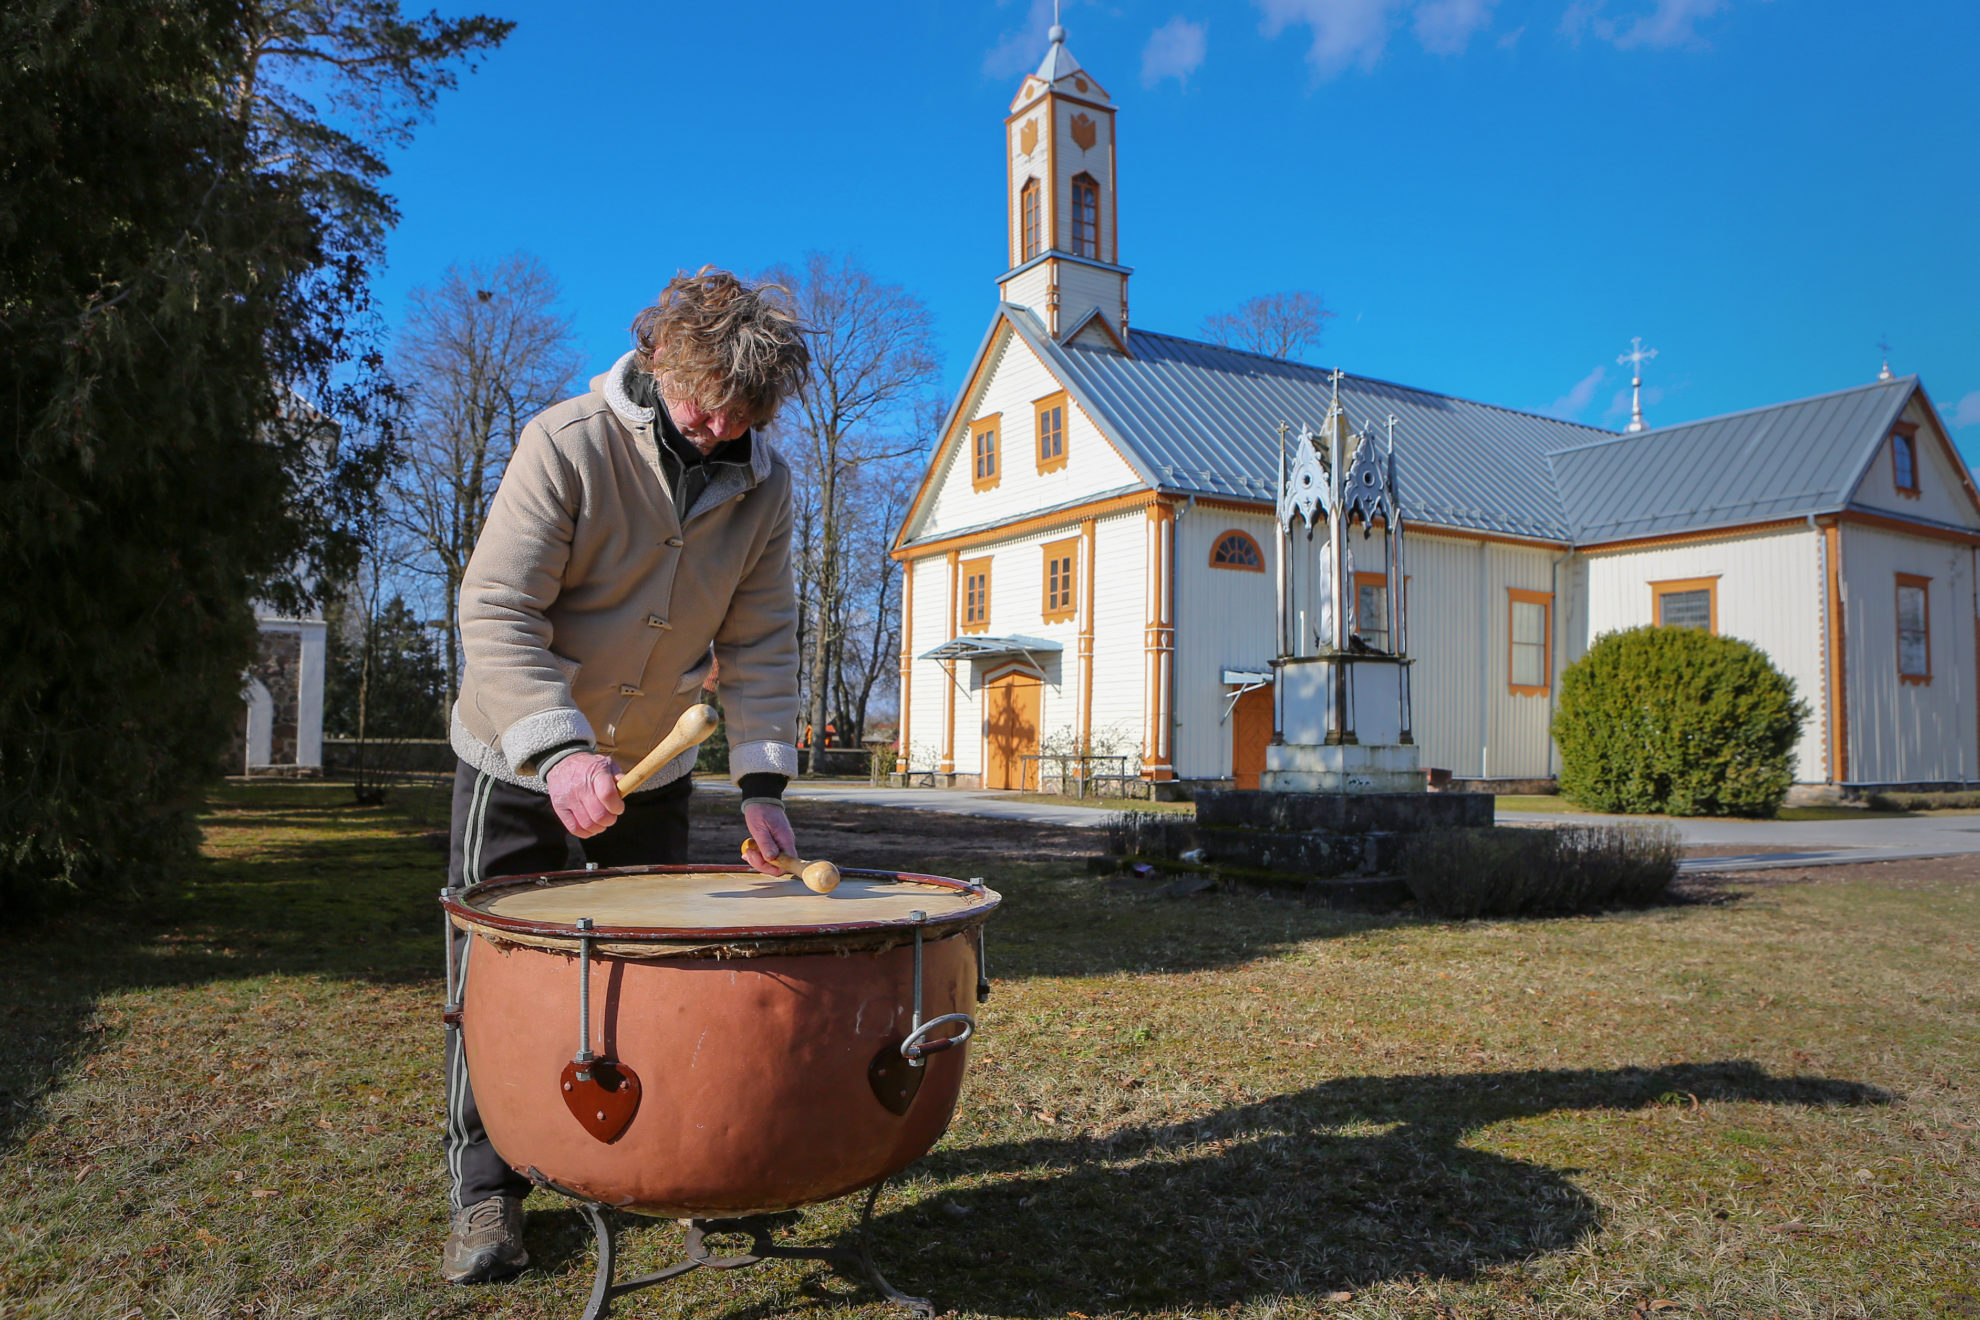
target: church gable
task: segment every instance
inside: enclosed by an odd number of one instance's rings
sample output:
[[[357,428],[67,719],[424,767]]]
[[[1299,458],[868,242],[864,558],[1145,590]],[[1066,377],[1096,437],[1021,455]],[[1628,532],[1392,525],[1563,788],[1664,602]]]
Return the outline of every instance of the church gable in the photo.
[[[1921,387],[1912,393],[1899,415],[1876,435],[1876,446],[1850,498],[1850,506],[1892,516],[1980,529],[1980,496],[1976,495],[1971,476]]]
[[[1014,329],[1009,320],[1000,316],[949,423],[901,537],[902,545],[981,528],[1145,485],[1039,355]]]

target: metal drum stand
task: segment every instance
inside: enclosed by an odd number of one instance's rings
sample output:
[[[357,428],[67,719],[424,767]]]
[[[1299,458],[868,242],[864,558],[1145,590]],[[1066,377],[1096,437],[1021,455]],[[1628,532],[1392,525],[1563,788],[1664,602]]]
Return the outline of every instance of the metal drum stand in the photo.
[[[685,1229],[685,1258],[659,1271],[621,1281],[614,1281],[616,1249],[612,1226],[605,1214],[607,1207],[560,1186],[532,1167],[527,1174],[535,1184],[574,1200],[589,1218],[597,1244],[597,1267],[590,1298],[580,1320],[604,1320],[614,1299],[704,1268],[722,1270],[746,1269],[769,1260],[810,1260],[854,1267],[892,1303],[922,1320],[933,1320],[936,1311],[929,1300],[900,1293],[878,1270],[869,1251],[868,1227],[883,1182],[874,1184],[867,1193],[852,1247],[793,1247],[773,1245],[772,1236],[778,1229],[793,1227],[801,1220],[798,1212],[727,1219],[685,1219],[677,1221]],[[726,1256],[711,1255],[705,1238],[725,1234],[748,1234],[752,1241],[747,1252]]]

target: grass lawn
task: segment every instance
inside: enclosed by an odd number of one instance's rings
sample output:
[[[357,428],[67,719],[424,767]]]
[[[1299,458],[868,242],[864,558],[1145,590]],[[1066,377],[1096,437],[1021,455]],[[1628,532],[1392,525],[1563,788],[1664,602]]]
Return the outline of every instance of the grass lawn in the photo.
[[[805,854],[988,876],[1008,900],[991,929],[992,997],[950,1137],[882,1197],[875,1254],[897,1284],[962,1315],[1088,1319],[1117,1315],[1512,1320],[1666,1315],[1735,1318],[1980,1316],[1980,1100],[1973,1081],[1980,1058],[1980,868],[1972,859],[1826,870],[1704,891],[1704,900],[1596,919],[1462,924],[1335,914],[1280,900],[1213,893],[1177,900],[1083,873],[1091,833],[797,803]],[[589,1237],[553,1197],[532,1197],[527,1234],[538,1267],[506,1288],[453,1289],[433,1272],[444,1232],[437,912],[445,805],[438,790],[403,791],[385,808],[356,809],[341,786],[273,785],[220,790],[206,815],[208,862],[184,898],[140,912],[95,912],[0,939],[0,1317],[15,1318],[576,1317],[590,1282]],[[732,1276],[705,1272],[617,1303],[627,1317],[884,1316],[874,1294],[823,1267],[780,1263]],[[658,1222],[625,1235],[630,1271],[672,1260],[678,1230]],[[697,855],[727,857],[736,831],[732,804],[702,804]],[[809,1213],[800,1233],[826,1238],[852,1221],[840,1205]]]

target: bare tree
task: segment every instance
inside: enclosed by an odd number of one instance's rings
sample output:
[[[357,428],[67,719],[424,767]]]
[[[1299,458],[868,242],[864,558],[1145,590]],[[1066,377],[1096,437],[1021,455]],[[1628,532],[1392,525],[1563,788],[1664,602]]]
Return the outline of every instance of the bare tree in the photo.
[[[899,462],[922,448],[916,428],[918,406],[939,382],[939,358],[933,342],[932,317],[922,300],[901,286],[882,284],[852,258],[813,253],[799,270],[778,269],[766,275],[791,289],[812,332],[810,372],[804,386],[788,408],[785,423],[799,450],[795,466],[811,487],[800,499],[797,521],[811,530],[805,541],[806,617],[809,647],[806,682],[814,773],[826,738],[835,675],[843,670],[846,631],[848,511],[864,469]]]
[[[1309,292],[1297,291],[1256,296],[1243,302],[1235,311],[1211,315],[1204,320],[1204,334],[1220,345],[1265,354],[1282,360],[1297,359],[1308,349],[1319,345],[1324,320],[1333,316],[1317,295]]]
[[[446,697],[451,708],[459,675],[458,593],[463,574],[522,426],[535,414],[566,395],[580,364],[568,319],[554,311],[560,293],[556,281],[534,257],[517,253],[491,266],[450,267],[437,286],[414,289],[395,361],[395,372],[408,397],[408,419],[403,433],[405,457],[391,500],[399,524],[418,544],[420,566],[444,598]]]

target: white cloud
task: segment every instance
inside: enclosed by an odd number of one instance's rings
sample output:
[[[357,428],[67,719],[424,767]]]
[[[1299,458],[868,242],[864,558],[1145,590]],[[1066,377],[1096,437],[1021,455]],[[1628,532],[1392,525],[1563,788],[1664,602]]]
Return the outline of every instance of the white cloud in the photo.
[[[1384,55],[1391,32],[1407,18],[1420,45],[1429,53],[1454,56],[1466,50],[1473,37],[1488,26],[1498,0],[1255,0],[1263,18],[1261,29],[1268,38],[1275,38],[1290,27],[1306,27],[1313,37],[1307,58],[1320,79],[1331,79],[1353,68],[1371,71]]]
[[[1206,54],[1206,25],[1177,16],[1151,34],[1143,53],[1141,79],[1144,87],[1153,87],[1164,79],[1173,77],[1186,86],[1188,78],[1203,62]]]
[[[1274,39],[1290,26],[1308,26],[1313,36],[1307,59],[1321,79],[1332,78],[1355,66],[1365,71],[1373,69],[1385,49],[1394,10],[1401,8],[1406,0],[1256,0],[1264,16],[1262,27],[1265,36]]]
[[[1963,396],[1954,408],[1951,420],[1951,425],[1962,428],[1980,423],[1980,389]]]
[[[1042,60],[1047,48],[1047,33],[1053,21],[1053,0],[1030,0],[1024,23],[1008,34],[985,54],[982,67],[984,75],[994,78],[1008,78],[1031,72]]]
[[[1496,0],[1423,0],[1414,13],[1414,30],[1418,40],[1425,50],[1438,55],[1455,55],[1463,53],[1474,34],[1488,24]]]
[[[1590,373],[1579,381],[1566,393],[1555,401],[1544,410],[1546,414],[1564,420],[1579,420],[1608,374],[1606,366],[1597,365]]]
[[[1623,49],[1640,48],[1656,49],[1695,48],[1708,45],[1697,24],[1725,10],[1730,0],[1653,0],[1647,12],[1640,11],[1619,20],[1606,14],[1608,0],[1571,0],[1561,19],[1558,32],[1574,44],[1589,36]]]

